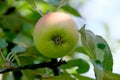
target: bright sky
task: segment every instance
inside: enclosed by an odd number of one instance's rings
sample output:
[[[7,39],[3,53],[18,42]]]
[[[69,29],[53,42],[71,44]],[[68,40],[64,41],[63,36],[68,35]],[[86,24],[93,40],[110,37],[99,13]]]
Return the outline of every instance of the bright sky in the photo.
[[[102,25],[103,27],[102,23],[104,23],[108,24],[108,25],[110,28],[110,33],[112,37],[112,38],[119,39],[120,39],[120,35],[119,37],[120,33],[120,3],[119,5],[120,1],[120,0],[89,0],[82,9],[82,13],[87,22],[85,22],[89,25],[87,26],[96,33],[104,36],[103,31],[104,31]]]

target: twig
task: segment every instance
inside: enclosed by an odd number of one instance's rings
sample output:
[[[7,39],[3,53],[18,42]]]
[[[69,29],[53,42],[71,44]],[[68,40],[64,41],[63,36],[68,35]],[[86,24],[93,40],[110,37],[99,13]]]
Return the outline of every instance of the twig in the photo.
[[[32,69],[32,70],[40,68],[45,68],[46,67],[52,69],[55,75],[58,75],[59,74],[58,71],[55,70],[58,69],[59,66],[63,64],[66,64],[66,62],[61,60],[59,61],[55,61],[55,59],[53,59],[49,62],[44,62],[37,64],[28,65],[17,67],[8,68],[4,68],[0,70],[0,74],[7,73],[5,72],[15,71],[28,69]]]

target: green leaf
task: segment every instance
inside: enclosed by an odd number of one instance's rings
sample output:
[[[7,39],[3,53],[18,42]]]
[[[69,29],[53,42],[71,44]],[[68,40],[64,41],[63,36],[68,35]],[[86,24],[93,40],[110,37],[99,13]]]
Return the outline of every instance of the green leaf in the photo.
[[[42,78],[42,80],[94,80],[94,79],[83,76],[82,76],[78,74],[72,74],[70,75],[62,75],[51,77],[46,78]]]
[[[25,0],[30,4],[31,4],[32,7],[37,8],[35,1],[36,0]]]
[[[93,64],[96,77],[96,80],[103,80],[103,76],[104,70],[103,72],[103,67],[100,61],[96,60],[92,60],[92,64]]]
[[[22,22],[24,21],[19,18],[20,16],[19,14],[15,13],[9,15],[11,15],[3,16],[1,18],[0,22],[1,22],[1,25],[3,25],[3,28],[8,30],[7,31],[9,31],[9,32],[11,31],[13,33],[18,31],[21,30]],[[10,25],[8,26],[8,25]],[[9,30],[10,30],[10,31]]]
[[[34,59],[32,57],[28,56],[19,56],[17,60],[17,62],[18,62],[20,66],[29,65],[34,64]]]
[[[0,49],[2,49],[8,46],[8,44],[4,39],[0,39]]]
[[[84,73],[88,71],[89,69],[89,64],[85,61],[81,59],[74,59],[76,60],[71,60],[67,61],[67,64],[63,64],[61,67],[61,68],[66,69],[73,68],[74,67],[78,67],[78,69],[76,71],[79,73]]]
[[[21,46],[14,46],[16,47],[12,48],[11,52],[12,50],[12,52],[17,53],[24,52],[26,49]]]
[[[59,3],[58,8],[62,7],[63,6],[69,2],[71,0],[61,0]]]
[[[46,2],[53,5],[58,5],[61,0],[43,0]]]
[[[98,60],[102,62],[102,67],[103,65],[104,70],[112,71],[113,64],[113,60],[111,51],[108,44],[107,43],[101,36],[96,36],[96,40],[97,44],[96,42],[97,47],[96,52],[96,56],[98,56]]]
[[[2,77],[2,80],[15,80],[14,76],[12,72],[8,72],[10,73],[4,73]]]
[[[84,54],[88,54],[87,53],[83,47],[77,47],[75,51],[80,52]]]
[[[78,31],[81,33],[81,37],[83,49],[80,48],[79,50],[81,50],[81,52],[87,53],[90,58],[96,60],[100,61],[102,66],[104,70],[107,70],[112,71],[113,61],[112,55],[110,50],[109,46],[105,40],[100,36],[95,35],[95,34],[88,30],[85,30],[85,27],[83,27]]]
[[[39,62],[48,61],[51,59],[44,56],[33,46],[29,48],[26,50],[26,51],[19,55],[22,56],[28,56],[33,58],[34,60]]]
[[[77,10],[73,8],[69,5],[66,5],[62,7],[62,9],[74,15],[75,16],[81,17],[81,16]]]
[[[94,33],[88,30],[85,30],[85,24],[79,31],[79,32],[81,35],[81,37],[82,45],[87,54],[90,58],[95,58],[95,49],[96,45],[95,47],[96,43],[95,44],[96,40],[96,37]]]
[[[77,80],[75,78],[71,78],[73,77],[69,75],[61,75],[59,76],[49,77],[45,79],[44,77],[42,80]]]
[[[5,13],[7,8],[7,4],[3,1],[0,1],[0,16]]]
[[[104,77],[103,80],[120,80],[120,74],[116,74],[109,71],[105,71],[104,73]]]
[[[1,28],[1,24],[0,26],[0,38],[3,38],[5,36],[4,33],[3,29]]]
[[[24,34],[21,33],[19,34],[14,38],[13,42],[21,46],[25,47],[29,47],[33,46],[33,41],[32,41],[30,37],[29,39],[29,37],[24,35]]]
[[[78,74],[71,74],[78,80],[95,80],[93,79],[88,77],[82,76]]]
[[[32,70],[24,70],[23,72],[22,70],[23,77],[22,75],[22,80],[34,80],[34,73],[36,73]]]

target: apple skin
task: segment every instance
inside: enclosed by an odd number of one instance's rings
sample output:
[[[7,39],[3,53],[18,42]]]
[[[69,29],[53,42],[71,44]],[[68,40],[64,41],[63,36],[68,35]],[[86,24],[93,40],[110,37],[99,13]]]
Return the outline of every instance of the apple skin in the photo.
[[[74,49],[78,41],[79,37],[78,29],[75,22],[73,20],[69,15],[61,12],[51,12],[53,13],[49,13],[45,15],[41,18],[38,21],[35,26],[33,37],[34,42],[36,47],[41,54],[47,57],[52,58],[60,58],[72,52]]]

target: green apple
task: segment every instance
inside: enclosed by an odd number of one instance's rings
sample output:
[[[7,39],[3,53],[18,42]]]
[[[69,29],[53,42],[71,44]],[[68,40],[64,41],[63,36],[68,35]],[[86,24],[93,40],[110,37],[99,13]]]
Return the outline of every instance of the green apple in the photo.
[[[38,21],[35,26],[33,37],[34,42],[36,47],[40,52],[42,54],[47,57],[54,58],[59,58],[64,56],[69,53],[71,53],[74,49],[77,43],[79,38],[78,29],[75,22],[73,20],[69,15],[61,12],[51,12],[53,13],[49,13],[45,15],[41,18]]]

